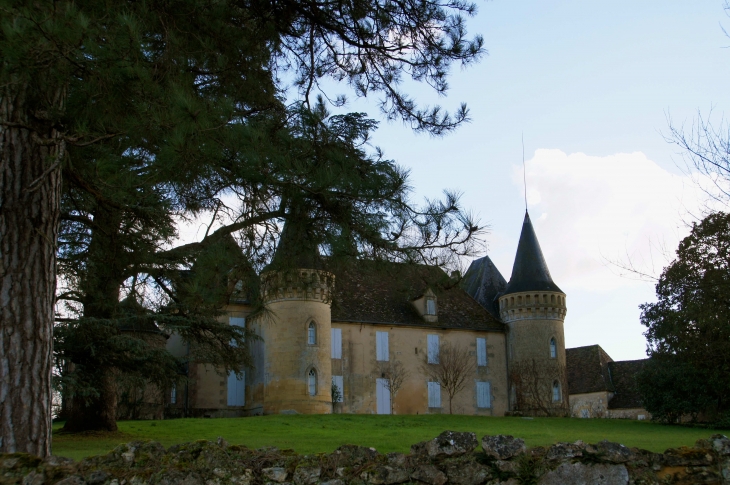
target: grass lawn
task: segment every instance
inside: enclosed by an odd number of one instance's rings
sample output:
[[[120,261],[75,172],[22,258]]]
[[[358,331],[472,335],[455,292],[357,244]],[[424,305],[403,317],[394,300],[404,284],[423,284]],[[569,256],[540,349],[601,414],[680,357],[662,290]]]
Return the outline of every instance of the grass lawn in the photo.
[[[444,430],[474,431],[479,439],[486,434],[510,434],[524,439],[529,446],[549,445],[559,441],[572,442],[579,439],[592,444],[604,439],[661,453],[669,447],[692,446],[697,439],[709,437],[715,431],[661,425],[643,421],[599,419],[483,417],[448,415],[384,416],[370,415],[274,415],[254,417],[219,419],[181,419],[158,421],[120,421],[117,433],[91,433],[76,435],[60,433],[61,423],[54,424],[53,453],[75,459],[107,453],[118,444],[135,440],[153,440],[161,442],[165,446],[202,439],[214,440],[220,435],[231,444],[242,444],[252,448],[275,446],[281,449],[289,448],[304,454],[332,451],[342,444],[355,444],[373,447],[380,452],[408,452],[410,445],[436,436]]]

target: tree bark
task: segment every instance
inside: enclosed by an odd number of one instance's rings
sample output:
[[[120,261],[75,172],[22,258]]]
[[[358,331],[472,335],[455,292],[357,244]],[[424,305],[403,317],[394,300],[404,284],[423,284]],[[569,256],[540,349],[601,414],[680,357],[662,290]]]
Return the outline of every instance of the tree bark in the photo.
[[[0,90],[0,368],[0,452],[25,452],[44,457],[51,453],[51,394],[52,336],[56,280],[56,245],[60,207],[61,173],[58,162],[63,158],[65,146],[62,136],[48,121],[29,114],[33,111],[27,99],[30,89],[27,85],[16,85]],[[59,90],[54,101],[61,102],[63,93]]]

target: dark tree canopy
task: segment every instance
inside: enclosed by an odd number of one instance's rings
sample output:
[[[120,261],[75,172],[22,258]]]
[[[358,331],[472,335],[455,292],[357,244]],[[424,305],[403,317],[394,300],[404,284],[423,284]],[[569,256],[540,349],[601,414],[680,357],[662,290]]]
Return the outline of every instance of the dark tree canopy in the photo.
[[[677,257],[663,272],[656,286],[657,302],[642,305],[642,322],[647,328],[648,353],[656,363],[647,369],[640,380],[647,410],[672,421],[683,415],[696,416],[703,412],[706,419],[711,419],[730,410],[730,338],[730,215],[718,211],[693,225],[690,235],[682,240],[677,251]],[[673,378],[678,379],[675,387],[664,385]],[[682,396],[690,387],[693,396]],[[676,409],[671,409],[670,402],[677,402]],[[675,397],[667,397],[672,393],[677,393]],[[665,393],[661,399],[658,393]]]
[[[0,245],[3,249],[3,274],[26,278],[23,283],[4,277],[0,290],[19,305],[3,309],[2,332],[15,332],[15,340],[4,340],[2,351],[12,365],[2,379],[2,415],[2,451],[49,452],[50,360],[56,254],[59,258],[61,296],[77,312],[57,330],[59,359],[73,362],[66,379],[87,401],[87,412],[110,400],[109,392],[85,386],[92,382],[111,383],[115,373],[157,362],[171,371],[173,364],[132,333],[122,323],[131,319],[147,320],[151,311],[158,330],[173,330],[194,341],[225,368],[235,369],[243,357],[227,350],[235,336],[201,311],[223,295],[199,294],[183,274],[234,233],[247,263],[222,259],[216,268],[231,264],[242,275],[251,275],[266,262],[283,220],[306,216],[316,240],[330,255],[369,256],[445,264],[455,254],[467,251],[478,228],[459,206],[454,194],[417,208],[410,202],[406,172],[363,145],[376,123],[360,113],[329,115],[321,98],[342,109],[343,97],[323,89],[325,77],[348,84],[357,96],[376,96],[387,119],[402,119],[416,130],[441,136],[468,118],[463,104],[454,115],[416,104],[403,89],[405,80],[424,82],[443,94],[452,63],[471,64],[482,55],[481,38],[467,39],[462,15],[473,15],[473,4],[439,0],[355,2],[156,0],[145,2],[0,0],[0,141],[3,167],[0,215]],[[175,221],[209,212],[226,215],[225,224],[211,227],[202,241],[174,247]],[[122,350],[129,363],[104,356],[109,365],[97,365],[101,348]],[[91,420],[113,429],[112,409],[104,409]],[[167,298],[152,305],[143,296],[151,284]],[[21,347],[26,355],[46,356],[32,363],[19,358]],[[215,330],[216,337],[208,348],[201,337]],[[31,400],[12,386],[22,381]],[[226,206],[225,197],[235,193],[236,207]],[[58,249],[55,244],[59,218],[62,224]],[[79,348],[96,349],[89,355],[78,354]],[[20,311],[25,306],[38,310],[32,315]],[[285,87],[293,79],[297,96]]]

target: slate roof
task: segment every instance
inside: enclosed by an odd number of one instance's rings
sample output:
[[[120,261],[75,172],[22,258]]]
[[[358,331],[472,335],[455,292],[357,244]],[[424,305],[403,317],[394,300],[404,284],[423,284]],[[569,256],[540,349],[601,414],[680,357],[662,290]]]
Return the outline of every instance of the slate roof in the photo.
[[[588,346],[566,349],[566,359],[567,375],[569,394],[576,394],[606,391],[613,391],[614,387],[611,378],[608,365],[614,361],[599,345]]]
[[[569,394],[576,394],[605,391],[613,393],[608,404],[608,409],[642,408],[641,398],[636,386],[635,377],[643,368],[648,359],[625,361],[615,361],[598,345],[566,349],[567,369]]]
[[[460,284],[465,291],[491,313],[495,318],[500,319],[498,297],[505,289],[508,284],[494,264],[488,256],[483,257],[475,260],[473,260]]]
[[[639,360],[611,362],[608,366],[615,390],[614,396],[610,400],[608,405],[609,409],[634,408],[639,408],[643,407],[640,394],[637,389],[635,377],[642,370],[648,359]]]
[[[528,291],[547,291],[562,292],[553,281],[543,255],[528,213],[526,211],[511,276],[504,293],[507,294]]]
[[[307,224],[306,219],[293,217],[287,220],[284,226],[271,263],[263,270],[300,268],[315,269],[321,269],[323,265],[321,256],[311,230],[313,229]]]
[[[446,275],[441,268],[397,263],[381,263],[359,262],[345,268],[331,269],[335,274],[335,288],[332,305],[332,322],[384,323],[394,325],[404,325],[431,326],[435,328],[457,328],[490,331],[505,332],[505,326]],[[436,294],[438,323],[427,323],[412,305],[411,301],[421,297],[428,287]]]

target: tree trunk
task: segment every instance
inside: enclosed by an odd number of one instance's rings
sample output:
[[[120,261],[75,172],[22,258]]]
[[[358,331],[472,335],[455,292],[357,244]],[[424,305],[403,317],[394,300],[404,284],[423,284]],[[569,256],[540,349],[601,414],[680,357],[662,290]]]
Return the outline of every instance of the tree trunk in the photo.
[[[51,392],[52,336],[56,279],[56,245],[60,207],[61,175],[58,162],[65,155],[63,138],[49,123],[28,114],[33,111],[26,98],[30,88],[17,85],[0,90],[0,283],[0,452],[25,452],[44,457],[51,453]],[[58,91],[55,102],[62,99],[62,92]]]
[[[120,243],[120,216],[118,211],[98,206],[93,218],[96,227],[92,231],[85,272],[80,283],[80,288],[83,294],[84,318],[110,319],[115,317],[119,303],[120,291],[126,266],[125,254]],[[63,427],[64,431],[75,432],[95,430],[100,431],[114,431],[118,429],[116,424],[118,401],[117,379],[118,371],[106,363],[95,362],[95,356],[83,356],[85,361],[84,372],[93,372],[89,381],[95,383],[99,396],[86,398],[75,396],[71,397],[71,406],[68,419]]]
[[[117,431],[116,417],[118,401],[117,397],[116,374],[113,369],[103,369],[98,372],[97,385],[100,396],[86,400],[77,396],[71,398],[71,404],[68,419],[64,426],[63,430],[69,432],[94,431]]]

